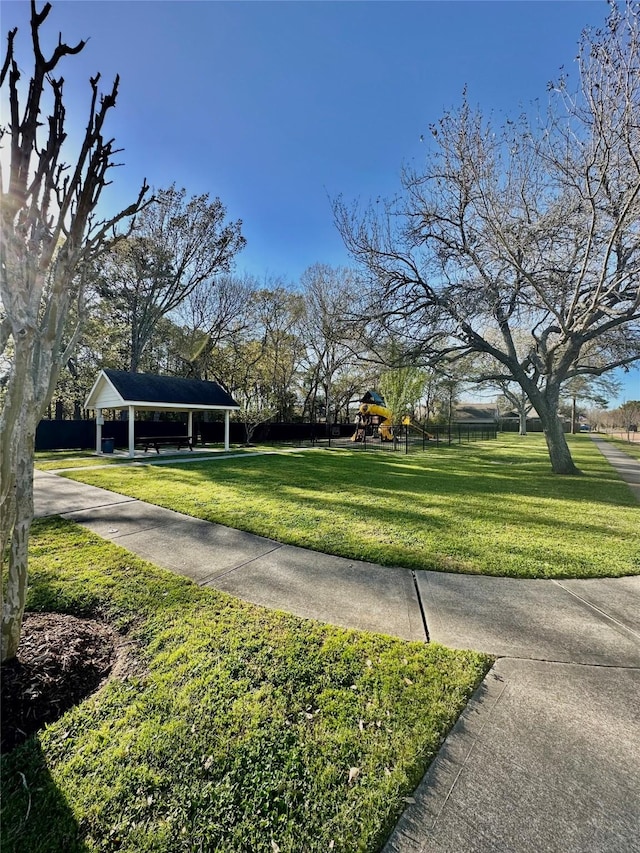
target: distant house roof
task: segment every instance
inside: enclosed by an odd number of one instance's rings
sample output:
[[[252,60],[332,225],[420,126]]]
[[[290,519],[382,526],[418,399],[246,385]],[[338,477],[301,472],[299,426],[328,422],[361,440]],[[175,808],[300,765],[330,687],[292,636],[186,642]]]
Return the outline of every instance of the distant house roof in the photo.
[[[515,410],[511,411],[507,412],[500,415],[500,420],[505,421],[519,421],[519,413]],[[531,408],[526,415],[527,422],[533,422],[540,421],[540,417],[537,411],[533,408]],[[564,423],[570,423],[570,418],[566,416],[561,412],[558,412],[557,417]]]
[[[500,420],[519,420],[519,412],[514,409],[500,414]],[[530,407],[528,411],[526,416],[528,420],[535,420],[540,418],[536,410]]]
[[[453,420],[457,423],[489,423],[493,424],[497,422],[497,414],[495,404],[484,404],[462,403],[455,406]]]
[[[214,382],[149,374],[133,373],[117,370],[103,369],[98,377],[85,403],[85,408],[120,408],[132,405],[139,409],[157,410],[162,409],[186,410],[231,409],[238,409],[239,405],[218,383]]]

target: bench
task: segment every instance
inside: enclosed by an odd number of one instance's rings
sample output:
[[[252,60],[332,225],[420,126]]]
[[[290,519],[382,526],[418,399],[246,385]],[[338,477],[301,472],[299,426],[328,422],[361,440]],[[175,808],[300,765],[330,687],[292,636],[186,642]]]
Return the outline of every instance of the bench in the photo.
[[[142,446],[145,454],[150,447],[154,447],[159,455],[159,446],[175,446],[179,450],[184,446],[193,451],[191,436],[154,436],[152,437],[138,437],[136,440],[136,446]]]

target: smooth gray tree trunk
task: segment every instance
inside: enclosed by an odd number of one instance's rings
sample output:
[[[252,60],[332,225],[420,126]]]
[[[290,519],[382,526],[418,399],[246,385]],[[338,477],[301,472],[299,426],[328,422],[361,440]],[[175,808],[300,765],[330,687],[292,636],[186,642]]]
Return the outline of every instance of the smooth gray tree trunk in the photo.
[[[1,431],[0,448],[2,480],[0,491],[0,515],[1,547],[8,550],[7,569],[2,598],[1,654],[3,661],[13,658],[17,651],[26,602],[29,533],[33,517],[33,483],[35,432],[41,409],[38,398],[43,396],[44,388],[35,389],[33,379],[32,345],[28,333],[16,341],[14,373],[9,383],[0,422]]]
[[[561,383],[559,379],[552,383],[548,383],[545,388],[541,390],[532,382],[522,379],[521,386],[536,410],[541,422],[549,454],[553,473],[574,475],[580,473],[579,469],[574,464],[564,431],[563,424],[558,412],[559,406],[559,396]]]
[[[580,473],[578,468],[574,464],[564,431],[562,422],[557,413],[557,408],[552,407],[545,410],[544,406],[536,406],[540,417],[552,467],[553,473],[574,475]]]
[[[519,413],[519,436],[527,436],[527,413],[521,410]]]

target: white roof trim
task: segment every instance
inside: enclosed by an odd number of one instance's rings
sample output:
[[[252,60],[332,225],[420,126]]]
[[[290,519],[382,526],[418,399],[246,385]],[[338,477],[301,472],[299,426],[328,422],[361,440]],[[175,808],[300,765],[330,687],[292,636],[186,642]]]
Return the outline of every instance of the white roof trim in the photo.
[[[122,400],[121,396],[103,369],[99,374],[85,401],[84,408],[96,408],[90,401],[102,379],[109,385],[117,397]]]
[[[115,408],[132,406],[137,409],[158,410],[163,409],[193,411],[216,410],[239,410],[241,406],[226,406],[206,404],[190,404],[178,403],[139,401],[132,401],[124,400],[121,396],[122,403],[107,408]],[[89,406],[85,408],[97,408],[94,406]]]

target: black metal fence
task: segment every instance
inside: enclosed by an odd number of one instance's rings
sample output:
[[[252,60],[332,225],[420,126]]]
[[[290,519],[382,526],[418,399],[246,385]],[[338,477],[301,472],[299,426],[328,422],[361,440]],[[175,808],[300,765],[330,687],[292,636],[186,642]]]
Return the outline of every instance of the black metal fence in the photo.
[[[400,433],[396,432],[392,440],[385,440],[375,431],[367,436],[367,431],[361,431],[356,438],[356,428],[352,427],[351,435],[331,435],[316,440],[315,445],[354,450],[409,453],[425,451],[436,446],[468,443],[478,441],[497,439],[497,426],[481,424],[471,424],[465,425],[453,424],[451,425],[428,425],[423,428],[413,426],[403,427]]]
[[[427,449],[435,445],[461,443],[497,438],[496,426],[478,424],[464,425],[427,425],[423,428],[407,427],[391,441],[382,441],[378,434],[363,434],[360,441],[352,440],[358,427],[354,424],[343,424],[266,422],[257,427],[252,438],[252,443],[278,443],[302,446],[321,446],[408,453]],[[96,434],[95,420],[42,420],[36,430],[36,451],[95,448]],[[159,421],[146,420],[135,423],[135,435],[159,437],[187,434],[187,424],[175,420]],[[204,444],[217,444],[224,442],[224,423],[220,421],[193,421],[194,441]],[[103,423],[102,438],[112,438],[116,447],[128,447],[128,421],[110,420]],[[230,424],[230,441],[234,444],[244,444],[246,434],[244,424],[232,420]]]
[[[312,443],[319,439],[325,439],[331,430],[337,429],[346,435],[350,435],[355,431],[355,426],[349,424],[333,425],[328,428],[326,424],[294,422],[274,422],[268,421],[258,425],[255,429],[252,436],[252,443],[292,443],[297,444]],[[197,423],[197,431],[204,443],[221,443],[224,438],[224,423],[220,421]],[[235,421],[230,421],[230,441],[235,444],[244,442],[246,438],[246,431],[243,423]]]

